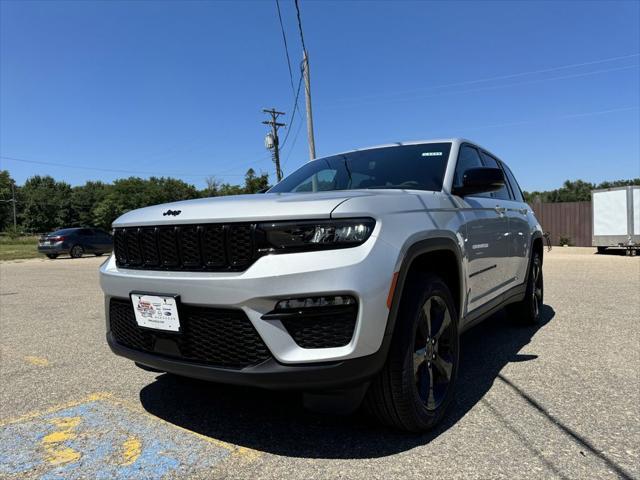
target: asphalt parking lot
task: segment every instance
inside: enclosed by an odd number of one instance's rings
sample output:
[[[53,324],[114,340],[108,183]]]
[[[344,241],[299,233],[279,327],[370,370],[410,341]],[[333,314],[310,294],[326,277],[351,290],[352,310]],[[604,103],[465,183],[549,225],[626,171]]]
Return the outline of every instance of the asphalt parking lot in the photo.
[[[501,313],[463,335],[458,397],[450,414],[438,430],[418,437],[388,430],[361,414],[345,418],[306,414],[297,395],[209,384],[146,372],[111,354],[104,340],[103,304],[96,270],[104,258],[14,261],[0,265],[0,478],[287,478],[291,479],[364,478],[640,478],[640,258],[594,254],[592,249],[556,248],[544,257],[545,293],[544,321],[539,327],[519,327]]]

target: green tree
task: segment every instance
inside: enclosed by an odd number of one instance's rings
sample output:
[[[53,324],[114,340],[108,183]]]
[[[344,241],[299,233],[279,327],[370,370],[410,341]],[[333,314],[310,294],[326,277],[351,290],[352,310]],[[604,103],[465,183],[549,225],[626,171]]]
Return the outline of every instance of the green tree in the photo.
[[[202,197],[214,197],[220,195],[220,190],[221,184],[214,176],[206,177],[205,183],[206,181],[206,186],[200,193]]]
[[[268,174],[266,173],[262,173],[258,176],[256,175],[254,170],[251,168],[245,173],[245,182],[244,193],[251,194],[257,193],[269,187]]]
[[[41,176],[37,175],[27,180],[21,190],[21,200],[23,207],[20,215],[22,227],[26,230],[32,232],[46,232],[58,228],[68,226],[73,217],[71,205],[71,186],[64,182],[58,182],[50,176]]]
[[[182,200],[198,198],[198,192],[194,186],[177,179],[152,177],[147,180],[136,177],[116,180],[96,206],[93,215],[95,225],[106,229],[110,228],[111,223],[119,216],[131,210],[148,206]]]
[[[632,185],[640,185],[640,178],[633,178],[635,179],[624,180],[606,181],[596,184],[579,180],[572,181],[566,180],[561,188],[548,191],[542,191],[524,192],[525,200],[529,203],[539,201],[545,203],[572,202],[575,201],[591,201],[591,191],[595,189],[601,189]]]
[[[85,185],[73,187],[71,197],[71,203],[72,217],[69,226],[93,226],[95,211],[98,205],[106,196],[108,191],[111,186],[99,181],[87,181]]]
[[[12,186],[14,181],[7,170],[2,170],[0,173],[0,231],[4,231],[8,228],[13,228],[13,203],[10,201],[13,197]],[[17,196],[19,195],[19,191],[18,187],[15,187]],[[18,204],[15,206],[18,208]]]
[[[245,194],[252,194],[257,193],[269,187],[268,174],[264,173],[257,175],[251,167],[245,174],[244,185],[233,185],[229,183],[222,183],[212,176],[206,179],[207,186],[201,191],[201,197],[210,197]]]
[[[640,185],[640,178],[633,178],[635,179],[625,180],[605,181],[597,185],[597,189],[602,189],[618,187],[625,186],[631,186]]]

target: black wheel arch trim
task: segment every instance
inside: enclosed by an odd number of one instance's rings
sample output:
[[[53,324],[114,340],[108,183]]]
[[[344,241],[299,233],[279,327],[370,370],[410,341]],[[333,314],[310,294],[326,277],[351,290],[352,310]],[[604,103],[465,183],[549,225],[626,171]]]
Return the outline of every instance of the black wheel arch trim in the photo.
[[[531,240],[529,256],[528,265],[525,277],[524,285],[526,285],[528,281],[529,277],[530,268],[529,268],[533,259],[534,248],[534,244],[537,239],[541,240],[543,246],[541,254],[541,265],[543,264],[543,260],[544,254],[543,256],[544,249],[543,236],[542,232],[536,230],[531,236]]]
[[[390,338],[393,333],[400,303],[409,271],[416,258],[423,254],[440,251],[447,251],[453,253],[456,257],[457,262],[459,283],[458,302],[456,306],[459,315],[461,311],[461,305],[464,298],[464,278],[462,268],[462,253],[458,245],[454,239],[450,237],[437,237],[420,240],[412,244],[406,251],[399,270],[385,331],[385,336]],[[381,348],[388,347],[389,341],[384,342]]]

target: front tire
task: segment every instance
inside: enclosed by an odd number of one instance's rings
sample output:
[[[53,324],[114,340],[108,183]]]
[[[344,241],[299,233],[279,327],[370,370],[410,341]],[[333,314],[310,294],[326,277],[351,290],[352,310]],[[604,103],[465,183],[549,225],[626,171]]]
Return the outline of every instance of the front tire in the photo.
[[[70,256],[73,258],[80,258],[84,254],[84,250],[82,246],[80,245],[75,245],[71,248],[70,252]]]
[[[400,307],[389,353],[384,367],[372,383],[365,401],[367,409],[384,423],[399,429],[415,432],[427,431],[432,428],[441,420],[453,398],[458,367],[459,343],[458,314],[449,288],[441,278],[433,274],[427,274],[413,279]]]

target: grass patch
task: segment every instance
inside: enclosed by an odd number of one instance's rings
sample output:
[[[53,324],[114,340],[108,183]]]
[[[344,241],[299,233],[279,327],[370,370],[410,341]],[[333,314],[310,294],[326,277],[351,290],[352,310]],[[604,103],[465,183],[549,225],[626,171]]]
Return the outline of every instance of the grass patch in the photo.
[[[7,260],[14,260],[19,259],[34,258],[42,256],[37,250],[37,236],[25,236],[12,238],[8,236],[0,236],[0,261]]]

